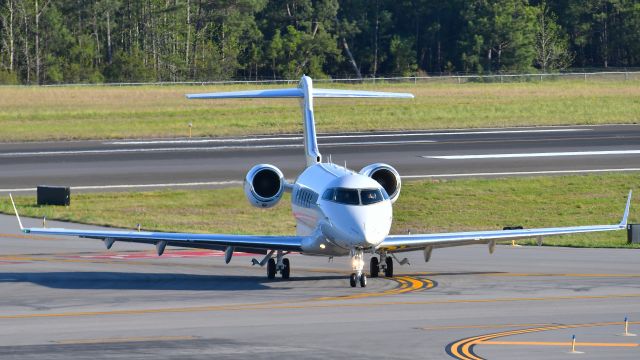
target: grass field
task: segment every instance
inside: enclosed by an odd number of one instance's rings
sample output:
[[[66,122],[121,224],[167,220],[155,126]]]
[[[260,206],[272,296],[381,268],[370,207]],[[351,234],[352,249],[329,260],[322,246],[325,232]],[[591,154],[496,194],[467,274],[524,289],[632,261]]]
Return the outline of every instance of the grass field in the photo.
[[[640,173],[622,174],[497,179],[478,179],[435,182],[425,181],[403,183],[402,193],[394,208],[394,222],[392,233],[412,233],[493,229],[500,229],[504,226],[538,227],[601,224],[613,224],[619,222],[624,209],[625,199],[629,189],[640,190]],[[288,195],[275,209],[263,210],[250,207],[240,187],[216,190],[164,191],[88,194],[73,194],[71,207],[36,206],[34,197],[17,197],[16,201],[22,215],[126,228],[134,228],[138,222],[147,230],[264,234],[295,234],[294,222],[291,216]],[[626,231],[551,238],[545,239],[545,244],[586,247],[631,247],[626,244]],[[630,223],[637,223],[640,219],[639,190],[632,204]],[[0,202],[0,212],[12,213],[10,202],[6,199]]]
[[[184,93],[250,89],[255,86],[159,86],[111,87],[0,87],[0,141],[166,137],[183,137],[188,135],[188,123],[193,123],[193,136],[214,136],[268,133],[288,133],[301,131],[300,111],[295,100],[185,100]],[[335,87],[415,93],[415,100],[356,100],[320,99],[316,101],[317,128],[320,132],[395,129],[455,128],[625,123],[640,123],[640,83],[636,81],[621,82],[609,81],[573,81],[491,84],[468,83],[463,85],[435,83],[424,84],[330,85]]]

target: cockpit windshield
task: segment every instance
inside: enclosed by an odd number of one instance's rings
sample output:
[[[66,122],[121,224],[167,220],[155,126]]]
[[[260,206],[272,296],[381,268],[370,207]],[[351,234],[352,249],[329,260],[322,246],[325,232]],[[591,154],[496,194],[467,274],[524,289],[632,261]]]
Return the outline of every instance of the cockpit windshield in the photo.
[[[380,190],[376,189],[369,189],[365,190],[360,190],[360,194],[361,200],[362,205],[366,205],[373,204],[379,202],[383,200],[383,196]]]
[[[351,205],[370,205],[388,199],[380,189],[359,189],[337,188],[330,188],[325,191],[322,198],[324,200],[332,201],[340,204]]]

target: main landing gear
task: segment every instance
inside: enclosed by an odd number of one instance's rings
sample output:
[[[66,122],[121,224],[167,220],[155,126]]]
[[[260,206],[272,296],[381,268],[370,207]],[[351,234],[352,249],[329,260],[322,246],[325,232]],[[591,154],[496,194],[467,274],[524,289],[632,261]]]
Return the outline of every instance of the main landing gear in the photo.
[[[385,254],[381,254],[379,259],[375,256],[371,258],[370,263],[370,273],[372,278],[375,278],[379,276],[380,271],[383,271],[385,277],[393,277],[393,258],[390,256],[386,256]]]
[[[367,283],[367,278],[363,271],[364,266],[363,251],[362,249],[352,250],[351,256],[352,258],[352,268],[355,272],[350,275],[350,283],[351,287],[356,287],[358,282],[362,288],[366,287]]]
[[[268,279],[274,279],[279,271],[283,279],[289,279],[291,266],[290,265],[290,261],[288,258],[284,258],[284,253],[278,250],[276,258],[277,259],[269,258],[267,265],[267,275]]]

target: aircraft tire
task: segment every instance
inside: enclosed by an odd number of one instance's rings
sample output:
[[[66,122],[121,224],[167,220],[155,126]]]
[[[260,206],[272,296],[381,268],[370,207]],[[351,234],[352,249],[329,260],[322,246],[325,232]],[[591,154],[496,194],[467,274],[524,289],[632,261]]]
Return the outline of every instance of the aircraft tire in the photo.
[[[385,271],[385,277],[393,277],[393,261],[392,257],[388,256],[390,257],[386,257],[385,262],[386,266]]]
[[[284,267],[281,274],[283,279],[289,279],[290,275],[290,261],[288,258],[284,258],[286,259],[283,259],[283,263]]]
[[[378,258],[374,256],[374,257],[371,258],[370,263],[370,276],[373,278],[377,278],[379,275],[379,262]]]
[[[276,275],[276,263],[274,259],[272,258],[268,260],[267,267],[267,275],[268,279],[274,279]]]
[[[360,277],[359,281],[362,288],[366,287],[367,283],[367,278],[365,274],[363,273]]]
[[[351,287],[356,287],[357,283],[357,275],[354,273],[352,273],[350,277],[350,283]]]

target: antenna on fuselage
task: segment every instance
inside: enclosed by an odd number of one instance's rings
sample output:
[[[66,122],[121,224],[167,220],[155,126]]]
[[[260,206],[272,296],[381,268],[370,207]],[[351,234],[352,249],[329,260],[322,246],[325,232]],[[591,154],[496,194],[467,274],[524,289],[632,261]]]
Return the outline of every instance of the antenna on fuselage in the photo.
[[[228,92],[213,93],[191,94],[185,95],[189,99],[214,99],[237,98],[299,98],[303,114],[303,129],[305,154],[307,167],[314,165],[322,162],[322,157],[318,149],[313,108],[313,97],[330,98],[413,98],[414,96],[408,93],[395,93],[353,90],[313,89],[313,82],[310,77],[303,75],[297,88],[260,90]]]

